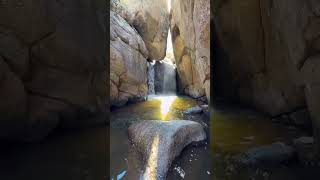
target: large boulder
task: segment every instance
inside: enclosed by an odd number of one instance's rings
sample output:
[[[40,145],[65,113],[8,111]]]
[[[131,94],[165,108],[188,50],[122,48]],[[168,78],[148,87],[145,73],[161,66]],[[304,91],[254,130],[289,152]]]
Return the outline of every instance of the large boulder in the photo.
[[[142,0],[138,1],[134,0],[111,0],[111,6],[113,10],[119,14],[130,24],[136,29],[144,41],[149,52],[149,60],[161,60],[165,57],[166,53],[167,38],[169,27],[169,13],[168,9],[167,0],[159,0],[155,2],[148,0]]]
[[[11,71],[8,65],[0,55],[0,100],[1,98],[0,105],[0,125],[1,123],[0,130],[0,139],[5,138],[16,138],[26,124],[26,120],[25,120],[27,113],[27,94],[23,83],[16,74]]]
[[[168,170],[172,162],[180,153],[185,147],[191,143],[198,142],[202,141],[206,139],[206,134],[202,126],[198,123],[192,121],[180,120],[163,121],[151,120],[146,120],[142,121],[139,121],[131,125],[128,130],[129,137],[133,144],[134,150],[138,152],[141,156],[144,165],[142,179],[165,179]]]
[[[20,1],[2,1],[0,7],[0,95],[2,100],[0,104],[0,124],[1,128],[0,139],[17,138],[30,141],[43,138],[59,125],[61,127],[77,127],[81,124],[107,123],[104,117],[106,110],[106,56],[105,41],[106,30],[104,21],[105,7],[105,0],[72,0],[64,2],[33,0],[29,1],[23,0]],[[100,119],[96,121],[91,119]]]
[[[210,99],[210,0],[186,0],[182,1],[178,0],[172,0],[172,6],[170,27],[172,38],[174,54],[177,66],[177,71],[179,75],[179,90],[184,93],[196,98],[203,96],[205,96]]]
[[[135,29],[130,26],[121,16],[111,11],[110,18],[110,34],[111,38],[110,45],[110,90],[111,106],[121,106],[125,104],[129,101],[137,101],[142,100],[146,97],[148,92],[147,77],[147,62],[148,52],[142,39]]]

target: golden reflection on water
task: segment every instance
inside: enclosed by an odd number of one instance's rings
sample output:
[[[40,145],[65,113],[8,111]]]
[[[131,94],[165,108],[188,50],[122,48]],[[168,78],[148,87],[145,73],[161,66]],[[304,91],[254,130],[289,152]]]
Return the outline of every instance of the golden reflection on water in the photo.
[[[163,120],[168,120],[168,113],[170,110],[177,97],[178,96],[158,96],[153,99],[155,99],[159,100],[161,104],[160,106],[161,118]]]
[[[281,126],[276,124],[273,124],[270,119],[260,114],[248,111],[243,111],[237,110],[231,109],[233,110],[219,111],[214,111],[211,117],[211,131],[212,141],[211,145],[213,150],[220,153],[228,153],[235,154],[247,151],[248,149],[259,146],[273,143],[279,141],[285,141],[293,138],[290,136],[295,136],[295,132],[289,133],[288,134],[288,130]]]
[[[149,96],[147,101],[129,105],[115,110],[113,110],[112,117],[114,119],[121,119],[126,120],[130,119],[149,120],[159,120],[180,119],[184,119],[183,111],[189,108],[196,106],[197,102],[193,99],[187,97],[179,96],[169,96],[171,95],[165,96],[153,95]]]

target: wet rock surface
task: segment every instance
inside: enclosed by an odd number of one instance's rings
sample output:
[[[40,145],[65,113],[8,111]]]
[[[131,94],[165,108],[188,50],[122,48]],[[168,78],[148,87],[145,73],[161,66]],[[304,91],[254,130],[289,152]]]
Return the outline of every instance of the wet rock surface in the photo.
[[[183,112],[186,114],[198,114],[203,112],[203,109],[199,106],[194,107],[190,108]]]
[[[278,142],[270,145],[266,145],[250,149],[248,151],[241,155],[235,157],[235,161],[243,165],[254,167],[260,166],[271,165],[276,165],[290,160],[294,157],[294,153],[295,153],[293,148],[284,144],[285,143]]]
[[[143,163],[145,168],[143,168],[143,175],[142,175],[144,179],[165,179],[167,175],[167,172],[171,165],[173,160],[177,157],[186,146],[192,143],[199,142],[206,140],[206,134],[202,126],[198,123],[192,121],[182,120],[161,121],[153,120],[145,120],[136,122],[131,125],[128,130],[129,138],[133,144],[135,151],[139,152],[142,158],[141,160]]]

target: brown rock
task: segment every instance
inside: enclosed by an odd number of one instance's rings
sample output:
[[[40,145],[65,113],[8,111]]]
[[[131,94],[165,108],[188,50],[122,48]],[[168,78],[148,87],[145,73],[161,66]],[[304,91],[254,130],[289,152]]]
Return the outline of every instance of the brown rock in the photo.
[[[147,85],[147,60],[148,52],[142,39],[136,31],[121,17],[117,14],[111,11],[110,22],[111,22],[110,33],[114,40],[110,41],[110,83],[111,87],[110,93],[112,106],[121,106],[130,101],[139,101],[144,99],[147,95],[148,90]]]
[[[17,34],[19,38],[28,43],[32,43],[40,39],[50,33],[54,31],[54,26],[50,23],[48,15],[48,1],[38,0],[22,0],[18,1],[2,1],[0,7],[0,26],[13,30]]]
[[[30,56],[28,47],[24,44],[11,32],[2,28],[0,28],[0,55],[2,55],[3,56],[13,72],[15,72],[21,78],[25,78],[29,70],[29,62],[30,64],[29,58]]]
[[[206,95],[207,99],[210,99],[210,4],[209,0],[188,0],[184,1],[172,0],[172,6],[171,31],[173,44],[174,54],[177,66],[177,70],[179,75],[179,90],[191,96],[197,98]]]
[[[166,52],[166,48],[167,38],[169,27],[169,14],[166,0],[158,0],[157,3],[149,0],[143,0],[139,1],[133,0],[117,0],[118,8],[115,8],[118,13],[129,23],[136,29],[142,38],[149,52],[149,59],[154,60],[161,60],[165,58]]]
[[[0,124],[1,124],[0,129],[0,139],[7,138],[16,138],[17,136],[25,125],[26,120],[27,106],[27,95],[23,84],[16,74],[10,71],[9,67],[0,56],[0,100],[1,98],[0,105],[0,115],[1,119]]]

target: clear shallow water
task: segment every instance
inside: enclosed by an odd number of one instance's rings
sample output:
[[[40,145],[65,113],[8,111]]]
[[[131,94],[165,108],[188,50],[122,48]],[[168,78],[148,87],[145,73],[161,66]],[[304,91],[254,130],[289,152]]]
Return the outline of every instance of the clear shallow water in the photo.
[[[220,180],[245,180],[250,179],[263,180],[268,179],[275,180],[290,179],[294,180],[313,179],[319,179],[320,176],[319,169],[310,167],[306,168],[296,162],[280,165],[276,167],[270,167],[255,169],[235,169],[235,167],[230,160],[232,156],[246,151],[251,148],[269,144],[276,142],[283,142],[292,146],[292,140],[294,139],[308,134],[297,129],[280,124],[274,123],[271,120],[260,114],[243,108],[238,108],[222,105],[216,105],[211,112],[211,149],[213,153],[212,159],[213,163],[213,168],[215,179]]]
[[[42,142],[27,144],[0,144],[0,179],[3,180],[99,180],[107,180],[108,173],[106,168],[108,147],[107,148],[108,139],[108,133],[109,127],[90,128],[86,129],[71,130],[55,132],[48,137]]]
[[[127,106],[113,110],[111,113],[110,134],[110,166],[111,178],[117,179],[115,177],[123,172],[127,172],[123,179],[138,179],[141,172],[138,170],[140,166],[138,162],[139,157],[130,151],[131,147],[127,134],[127,129],[132,122],[138,120],[170,120],[175,119],[177,120],[182,119],[193,120],[203,124],[208,122],[203,115],[191,116],[187,116],[183,114],[183,111],[191,107],[193,107],[198,104],[195,100],[187,97],[173,96],[151,96],[148,101],[135,104],[131,104]],[[189,180],[198,179],[212,179],[212,176],[207,173],[210,172],[210,165],[211,161],[210,156],[210,150],[208,145],[204,145],[197,147],[188,147],[182,152],[181,156],[177,158],[169,170],[167,179],[172,180],[185,179]],[[184,174],[184,178],[180,177]]]

